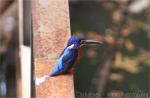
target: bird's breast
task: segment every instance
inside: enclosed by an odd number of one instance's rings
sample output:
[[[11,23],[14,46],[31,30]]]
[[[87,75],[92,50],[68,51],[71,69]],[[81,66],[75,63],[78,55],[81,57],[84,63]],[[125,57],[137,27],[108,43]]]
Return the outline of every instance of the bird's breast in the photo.
[[[77,56],[75,60],[75,62],[76,64],[79,60],[82,54],[82,52],[81,48],[78,48],[78,51]]]
[[[81,48],[78,48],[78,56],[81,56],[82,52]]]

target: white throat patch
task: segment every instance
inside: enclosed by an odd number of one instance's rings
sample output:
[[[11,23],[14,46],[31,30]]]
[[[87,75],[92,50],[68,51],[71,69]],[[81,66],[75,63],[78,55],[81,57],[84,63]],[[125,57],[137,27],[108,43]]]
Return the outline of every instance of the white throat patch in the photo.
[[[74,44],[73,44],[69,46],[68,45],[68,49],[70,49],[70,50],[74,48]]]

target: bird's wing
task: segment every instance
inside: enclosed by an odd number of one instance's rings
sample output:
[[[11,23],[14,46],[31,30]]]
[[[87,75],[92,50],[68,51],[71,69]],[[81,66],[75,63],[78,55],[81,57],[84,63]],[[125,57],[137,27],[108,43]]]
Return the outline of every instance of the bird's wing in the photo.
[[[69,53],[69,54],[64,56],[62,60],[64,69],[62,70],[65,72],[69,70],[73,65],[77,56],[77,52],[75,51],[71,51],[71,53]]]
[[[62,74],[67,72],[73,65],[76,57],[77,55],[77,51],[71,51],[67,49],[64,49],[64,50],[61,55],[59,59],[58,58],[57,63],[53,70],[51,74],[51,76],[54,76],[58,74]]]
[[[62,56],[66,48],[61,52],[61,55],[60,53],[59,58]]]

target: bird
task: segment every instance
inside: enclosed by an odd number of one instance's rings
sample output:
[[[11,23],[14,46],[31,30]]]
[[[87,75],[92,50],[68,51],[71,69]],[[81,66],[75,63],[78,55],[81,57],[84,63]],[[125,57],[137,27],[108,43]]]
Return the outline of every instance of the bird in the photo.
[[[80,54],[81,48],[82,46],[92,44],[98,44],[100,45],[104,43],[102,41],[88,40],[84,37],[80,36],[72,36],[68,41],[66,46],[58,58],[56,64],[50,73],[49,76],[51,76],[51,77],[59,75],[68,73],[70,69],[71,70],[72,69]]]

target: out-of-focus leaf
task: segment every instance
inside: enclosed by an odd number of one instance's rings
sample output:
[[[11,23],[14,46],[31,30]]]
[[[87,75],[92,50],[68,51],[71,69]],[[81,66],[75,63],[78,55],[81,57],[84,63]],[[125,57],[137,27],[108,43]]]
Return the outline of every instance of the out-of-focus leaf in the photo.
[[[126,57],[122,59],[122,57],[119,53],[117,57],[116,55],[115,66],[115,67],[123,69],[131,73],[135,73],[139,72],[138,66],[136,66],[140,63],[136,60],[132,59],[128,57]]]
[[[105,39],[105,41],[111,45],[114,44],[115,41],[113,36],[112,36],[108,34],[106,34]]]
[[[141,70],[139,70],[139,66],[137,66],[141,63],[144,63],[148,65],[150,65],[149,57],[150,53],[149,53],[146,51],[142,52],[137,56],[135,57],[130,58],[132,57],[126,57],[128,56],[123,57],[121,53],[122,52],[118,52],[117,51],[116,56],[114,64],[114,67],[120,68],[125,70],[131,73],[137,73]]]
[[[126,40],[125,42],[125,46],[128,51],[133,51],[135,49],[135,45],[129,40]]]
[[[131,59],[127,57],[124,58],[124,59],[121,67],[125,69],[127,71],[131,73],[138,73],[139,71],[139,69],[137,65],[140,63],[136,60],[132,59]]]
[[[112,73],[109,78],[114,81],[121,81],[123,79],[123,75],[118,73]]]
[[[120,22],[121,21],[123,16],[122,15],[121,11],[119,10],[117,10],[113,12],[112,15],[112,20],[115,22]]]
[[[131,29],[132,31],[131,27],[127,26],[123,27],[123,29],[121,31],[122,36],[126,37],[130,35],[131,33]]]
[[[139,63],[140,62],[136,59],[132,59],[128,57],[123,57],[121,53],[119,51],[118,53],[117,51],[115,60],[114,64],[115,66],[114,67],[122,68],[123,69],[129,72],[133,73],[137,73],[139,71],[137,66]]]
[[[122,56],[120,52],[118,52],[117,51],[115,60],[114,65],[118,67],[121,66],[122,62]]]
[[[150,59],[150,53],[147,51],[142,51],[138,56],[133,59],[135,59],[140,62],[142,62],[146,65],[150,66],[150,62],[149,57]]]

